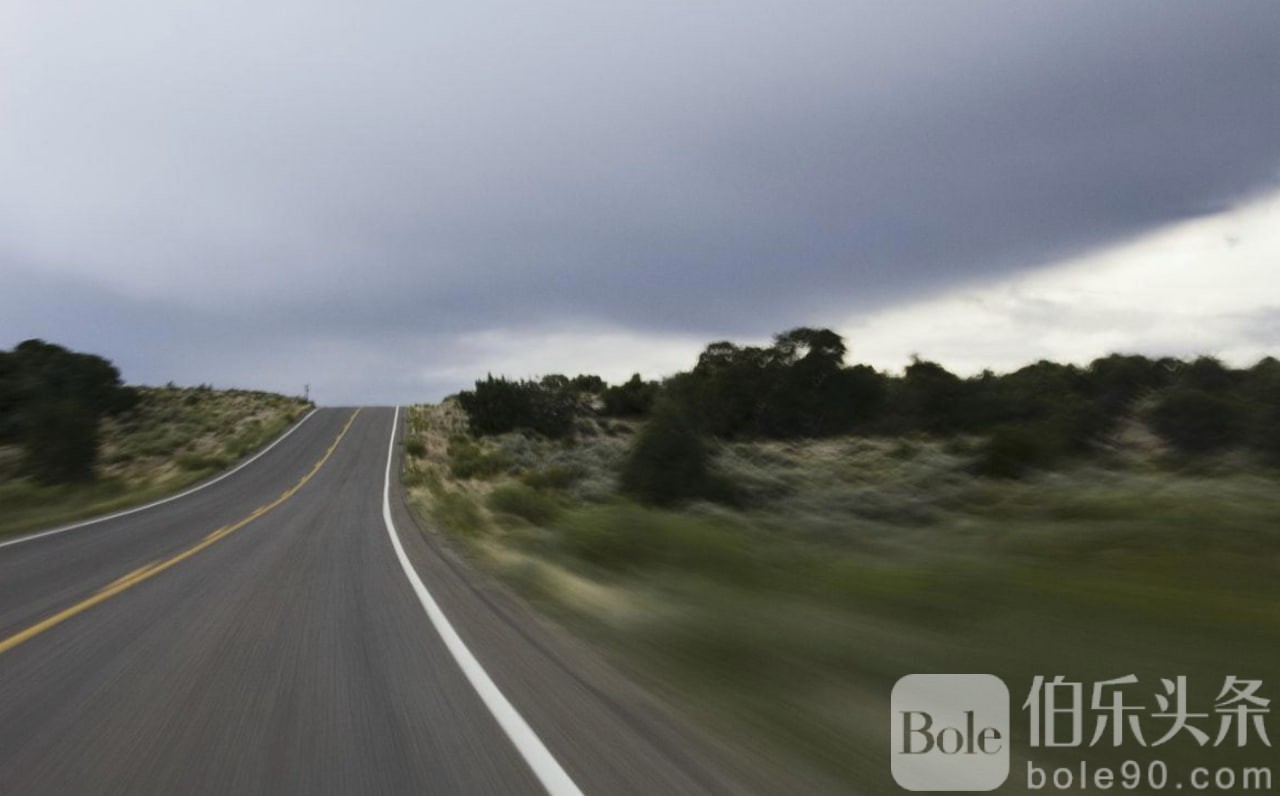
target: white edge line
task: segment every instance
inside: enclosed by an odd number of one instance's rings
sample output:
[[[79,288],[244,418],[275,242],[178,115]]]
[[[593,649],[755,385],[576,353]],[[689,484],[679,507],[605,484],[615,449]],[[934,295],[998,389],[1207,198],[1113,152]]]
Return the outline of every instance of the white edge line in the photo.
[[[51,529],[0,542],[0,548],[27,542],[77,529],[141,512],[179,499],[200,491],[231,476],[252,463],[275,447],[315,414],[318,408],[310,412],[270,444],[234,468],[210,480],[179,493],[145,505]]]
[[[400,564],[430,620],[467,679],[550,796],[583,796],[581,791],[515,708],[504,696],[462,640],[423,583],[404,551],[393,521],[390,506],[391,474],[399,409],[397,405],[393,418],[384,485],[383,502],[383,519]]]

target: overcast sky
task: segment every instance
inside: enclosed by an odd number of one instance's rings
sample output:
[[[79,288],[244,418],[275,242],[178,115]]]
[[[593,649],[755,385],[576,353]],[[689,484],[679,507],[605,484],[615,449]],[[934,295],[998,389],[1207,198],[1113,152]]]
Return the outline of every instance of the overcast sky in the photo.
[[[752,2],[388,2],[124,0],[46,3],[0,0],[0,348],[34,336],[108,356],[136,383],[209,383],[300,392],[305,382],[322,403],[431,401],[491,371],[520,377],[558,370],[658,376],[687,366],[710,339],[761,340],[792,325],[828,325],[849,335],[851,359],[898,368],[912,351],[962,370],[1012,367],[1045,355],[1083,361],[1112,349],[1249,357],[1280,345],[1280,234],[1280,5],[1273,2]]]

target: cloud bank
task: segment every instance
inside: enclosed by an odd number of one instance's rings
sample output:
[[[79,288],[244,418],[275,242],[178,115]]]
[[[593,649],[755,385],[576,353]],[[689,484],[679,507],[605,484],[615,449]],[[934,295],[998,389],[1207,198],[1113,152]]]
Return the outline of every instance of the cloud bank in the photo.
[[[0,20],[0,341],[38,336],[110,355],[133,380],[232,383],[298,392],[305,382],[331,402],[407,401],[437,397],[487,370],[589,369],[604,348],[609,372],[654,367],[710,338],[759,336],[798,324],[833,324],[1089,256],[1146,234],[1234,208],[1276,189],[1280,165],[1280,10],[1273,3],[1109,2],[981,2],[953,5],[864,2],[510,3],[168,3],[134,0],[118,3],[8,4]]]

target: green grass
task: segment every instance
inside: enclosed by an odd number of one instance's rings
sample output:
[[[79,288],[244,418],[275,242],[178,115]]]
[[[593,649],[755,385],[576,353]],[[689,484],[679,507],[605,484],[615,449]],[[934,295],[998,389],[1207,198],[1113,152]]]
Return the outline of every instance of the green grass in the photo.
[[[1160,676],[1188,675],[1205,709],[1227,673],[1275,680],[1274,639],[1280,637],[1274,543],[1268,559],[1254,560],[1235,554],[1171,553],[1157,546],[1104,560],[1061,562],[1052,548],[1009,554],[987,548],[953,560],[861,554],[731,532],[723,520],[665,514],[632,508],[569,515],[557,526],[565,565],[586,573],[599,566],[599,580],[631,595],[645,595],[662,621],[623,624],[579,610],[569,616],[575,625],[735,735],[746,731],[777,745],[868,793],[893,789],[883,742],[887,694],[898,677],[915,672],[991,672],[1007,679],[1019,704],[1033,676],[1060,674],[1088,682],[1136,672],[1155,695]],[[1259,763],[1245,751],[1216,749],[1211,759],[1220,765]],[[1109,750],[1086,750],[1094,764],[1124,760]],[[1010,531],[997,521],[988,530]]]
[[[478,504],[469,496],[463,493],[451,491],[442,494],[435,504],[433,514],[448,531],[462,536],[473,537],[487,529],[488,523]]]
[[[206,388],[139,388],[141,398],[137,407],[124,415],[103,421],[97,476],[92,483],[51,486],[37,484],[22,476],[20,463],[8,462],[0,475],[0,535],[24,532],[124,509],[172,494],[229,467],[278,436],[310,407],[299,400],[267,393],[237,390],[217,391]]]
[[[1017,755],[1028,751],[1021,705],[1034,675],[1060,675],[1087,683],[1136,673],[1144,686],[1133,697],[1150,703],[1160,691],[1159,678],[1186,675],[1196,708],[1208,712],[1225,675],[1261,678],[1270,697],[1280,677],[1275,655],[1280,629],[1280,474],[1228,458],[1195,469],[1140,451],[1124,451],[1019,480],[984,479],[973,472],[981,441],[849,438],[808,442],[738,443],[720,446],[713,468],[746,498],[731,508],[700,503],[669,511],[642,508],[617,497],[615,476],[627,441],[603,435],[579,439],[570,449],[510,435],[473,444],[504,455],[511,468],[481,486],[478,506],[503,515],[540,494],[557,505],[557,512],[524,511],[526,526],[475,522],[473,535],[513,554],[478,559],[532,601],[726,736],[817,767],[859,793],[895,792],[887,754],[888,696],[898,677],[917,672],[990,672],[1010,683]],[[1266,764],[1253,747],[1199,750],[1175,742],[1160,749],[1039,750],[1036,763],[1117,765],[1127,758],[1220,766]],[[577,467],[574,479],[545,479],[544,472],[560,465]],[[610,599],[583,600],[572,584],[587,583]]]
[[[532,524],[541,525],[553,520],[559,513],[560,507],[554,498],[523,483],[515,483],[499,487],[490,492],[487,499],[488,506],[495,512],[518,517]]]

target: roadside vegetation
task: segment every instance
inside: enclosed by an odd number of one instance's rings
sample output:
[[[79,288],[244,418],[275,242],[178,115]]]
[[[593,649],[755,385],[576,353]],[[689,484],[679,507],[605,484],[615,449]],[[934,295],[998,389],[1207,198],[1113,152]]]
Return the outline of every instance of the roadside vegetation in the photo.
[[[1270,359],[1240,371],[1205,358],[1191,362],[1112,355],[1083,368],[1041,362],[1011,374],[960,379],[933,363],[913,361],[901,377],[843,364],[844,341],[826,331],[794,330],[766,350],[710,345],[693,371],[659,382],[603,386],[586,377],[514,382],[489,378],[454,399],[408,411],[404,478],[411,504],[427,522],[549,615],[598,644],[617,664],[733,738],[812,765],[861,793],[894,791],[888,758],[888,695],[898,677],[917,672],[990,672],[1010,683],[1017,750],[1026,750],[1026,714],[1019,709],[1036,674],[1090,683],[1135,673],[1144,685],[1129,694],[1154,712],[1161,677],[1187,676],[1193,710],[1209,711],[1226,675],[1263,680],[1274,696],[1276,638],[1280,638],[1280,471],[1276,467],[1280,364]],[[1126,759],[1195,759],[1214,765],[1257,765],[1260,746],[1202,749],[1183,736],[1154,751],[1139,747],[1038,750],[1038,765],[1119,764]],[[524,421],[557,405],[551,427]]]
[[[38,341],[27,341],[10,352],[0,352],[0,535],[37,529],[135,505],[170,494],[229,467],[273,439],[311,407],[300,399],[261,392],[199,388],[123,386],[117,370],[107,360]]]

